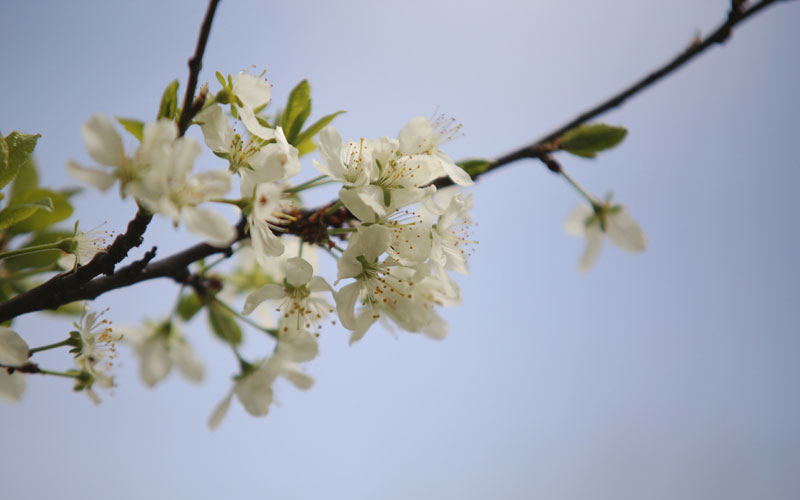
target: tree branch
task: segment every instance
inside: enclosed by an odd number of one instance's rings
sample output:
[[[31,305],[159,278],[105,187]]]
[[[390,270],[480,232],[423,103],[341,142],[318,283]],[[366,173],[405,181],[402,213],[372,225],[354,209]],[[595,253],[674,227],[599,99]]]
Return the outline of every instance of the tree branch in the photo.
[[[670,74],[713,45],[722,44],[729,39],[734,27],[746,19],[774,3],[787,0],[762,0],[748,8],[746,1],[734,0],[726,20],[715,30],[703,39],[698,38],[691,45],[668,62],[605,101],[582,113],[560,127],[550,132],[535,142],[512,152],[506,154],[495,160],[486,170],[475,176],[481,175],[518,160],[530,158],[544,160],[545,155],[554,151],[552,143],[568,131],[597,117],[608,111],[620,106],[628,99],[636,95]],[[452,180],[442,177],[434,183],[438,187],[452,186]],[[548,169],[553,170],[549,164]]]
[[[204,244],[195,245],[164,259],[150,262],[156,253],[154,248],[143,259],[115,271],[114,266],[124,258],[130,248],[141,243],[141,236],[151,216],[137,214],[125,234],[118,237],[108,251],[100,254],[87,265],[75,272],[58,275],[42,285],[0,304],[0,323],[25,313],[46,309],[53,309],[73,301],[93,299],[109,291],[152,279],[168,277],[184,284],[191,276],[188,265],[217,253],[232,253],[232,246],[219,248]],[[556,149],[552,143],[566,132],[618,106],[682,66],[714,44],[723,43],[729,38],[734,26],[777,1],[790,0],[762,0],[747,9],[746,2],[734,1],[726,21],[704,39],[698,40],[666,64],[615,95],[529,145],[499,157],[482,174],[521,159],[530,158],[539,159],[552,170],[558,171],[558,164],[548,155]],[[286,234],[296,234],[307,241],[319,243],[327,227],[340,227],[351,217],[345,208],[327,215],[330,204],[320,208],[300,211],[296,215],[296,220],[286,227]],[[190,77],[179,125],[182,134],[190,122],[192,114],[192,101],[203,54],[218,0],[211,0],[201,32],[194,57],[189,61]],[[238,225],[237,241],[246,238],[244,219]],[[434,183],[438,187],[452,185],[450,178],[441,178]],[[96,279],[101,272],[108,275]]]
[[[202,60],[219,0],[210,0],[206,14],[199,35],[194,55],[189,59],[188,63],[190,71],[181,112],[178,123],[179,136],[183,136],[188,128],[194,115],[199,111],[193,104],[199,73],[202,67]]]

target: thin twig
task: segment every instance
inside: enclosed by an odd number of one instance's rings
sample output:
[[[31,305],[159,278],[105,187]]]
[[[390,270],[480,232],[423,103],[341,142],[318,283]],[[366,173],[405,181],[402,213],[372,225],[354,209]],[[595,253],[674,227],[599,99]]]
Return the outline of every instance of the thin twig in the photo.
[[[179,136],[183,136],[197,110],[194,109],[193,104],[199,73],[202,67],[202,60],[219,0],[210,0],[206,14],[199,35],[194,55],[189,59],[188,63],[190,71],[182,107],[181,113],[178,124]]]
[[[747,8],[741,2],[734,4],[725,21],[714,31],[704,38],[697,40],[671,60],[605,101],[582,113],[560,127],[550,132],[535,142],[500,157],[493,162],[486,170],[475,176],[476,177],[518,160],[531,158],[543,160],[543,155],[552,152],[550,144],[570,130],[595,118],[610,110],[620,106],[628,99],[636,95],[678,69],[713,45],[723,43],[728,40],[735,26],[756,13],[776,2],[790,0],[763,0]],[[434,184],[438,187],[448,186],[454,184],[448,176],[437,180]]]

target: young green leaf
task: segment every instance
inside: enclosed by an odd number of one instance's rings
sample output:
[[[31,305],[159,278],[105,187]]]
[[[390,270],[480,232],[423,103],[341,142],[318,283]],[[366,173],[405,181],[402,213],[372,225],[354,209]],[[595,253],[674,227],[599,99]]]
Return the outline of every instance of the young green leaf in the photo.
[[[477,176],[482,174],[487,171],[492,162],[491,160],[485,159],[469,159],[458,162],[457,165],[464,169],[473,179]]]
[[[21,166],[11,186],[10,195],[10,200],[9,204],[19,201],[23,201],[29,199],[29,193],[38,188],[38,175],[33,157],[29,156],[27,160]]]
[[[178,315],[185,321],[189,321],[202,309],[203,305],[200,299],[196,293],[189,293],[180,299],[177,309]]]
[[[625,138],[627,131],[624,127],[608,125],[603,123],[594,123],[596,124],[582,125],[569,131],[562,136],[559,141],[559,147],[563,150],[575,155],[587,158],[594,158],[597,152],[612,148],[618,144]]]
[[[68,200],[70,193],[66,192],[57,192],[41,188],[37,188],[30,191],[18,200],[21,202],[29,203],[33,200],[41,198],[48,198],[52,203],[50,211],[38,211],[25,220],[15,225],[10,231],[17,234],[23,233],[39,231],[47,228],[56,223],[68,218],[73,213],[73,208],[71,204]]]
[[[27,203],[23,203],[10,206],[0,212],[0,230],[8,228],[17,224],[22,221],[31,217],[39,210],[53,211],[53,202],[48,198],[44,198]]]
[[[303,80],[291,91],[286,107],[281,116],[280,124],[282,127],[289,143],[294,144],[294,141],[310,113],[311,109],[310,86],[307,80]]]
[[[162,96],[157,119],[166,118],[174,121],[178,105],[178,98],[177,94],[179,83],[177,79],[171,82],[166,88]]]
[[[312,138],[326,126],[337,116],[346,112],[341,110],[334,113],[329,114],[321,118],[296,136],[294,141],[289,141],[299,149],[300,149],[304,142],[308,141],[310,142]],[[311,148],[312,151],[315,148]]]
[[[33,152],[40,134],[31,135],[27,134],[23,134],[15,131],[5,137],[5,142],[8,152],[8,161],[4,168],[0,168],[0,190],[15,178],[20,168]]]
[[[124,129],[130,133],[135,137],[141,142],[143,139],[143,134],[144,122],[137,120],[128,118],[116,117],[117,121],[122,125]]]
[[[235,319],[232,313],[215,302],[212,301],[208,306],[208,319],[213,332],[224,341],[236,346],[240,344],[242,340],[242,332]]]
[[[9,167],[9,151],[8,146],[4,137],[0,133],[0,178],[2,178]]]

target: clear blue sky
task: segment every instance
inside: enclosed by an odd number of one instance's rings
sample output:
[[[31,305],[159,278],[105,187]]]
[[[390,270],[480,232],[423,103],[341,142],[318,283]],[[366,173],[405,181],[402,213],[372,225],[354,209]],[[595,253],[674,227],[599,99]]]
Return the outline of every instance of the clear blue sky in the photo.
[[[126,351],[117,370],[119,388],[97,408],[59,379],[33,378],[20,405],[0,405],[2,496],[10,498],[230,498],[676,499],[787,499],[800,494],[800,395],[798,391],[800,276],[796,206],[800,172],[797,156],[800,74],[800,3],[786,2],[743,24],[726,46],[713,49],[669,79],[602,119],[631,129],[623,145],[593,161],[559,156],[565,168],[597,196],[612,190],[648,233],[650,247],[634,257],[607,245],[594,271],[584,276],[576,270],[583,243],[563,233],[562,222],[580,198],[536,162],[521,162],[487,176],[474,188],[477,247],[471,261],[471,275],[461,280],[464,305],[443,311],[452,331],[444,342],[374,330],[351,348],[344,330],[328,329],[321,339],[321,356],[307,367],[317,384],[309,393],[278,385],[278,405],[266,419],[252,419],[236,404],[216,433],[207,433],[205,418],[229,387],[236,362],[199,321],[189,335],[206,363],[207,381],[197,388],[174,375],[151,392],[136,380],[136,360]],[[724,18],[728,1],[561,1],[280,2],[223,1],[211,35],[201,81],[254,66],[267,71],[278,104],[303,77],[311,80],[315,117],[340,109],[349,111],[335,122],[345,137],[394,135],[410,117],[441,111],[463,122],[464,135],[444,147],[453,157],[496,156],[535,139],[660,64]],[[68,158],[88,162],[79,127],[93,112],[153,119],[163,87],[176,77],[184,84],[204,1],[140,2],[3,2],[0,43],[4,49],[0,99],[0,129],[42,133],[36,154],[46,183],[71,183],[63,169]],[[111,294],[98,302],[119,325],[159,315],[174,301],[175,285],[165,281]],[[86,190],[75,214],[89,228],[107,219],[109,228],[122,231],[135,207]],[[15,324],[32,346],[62,340],[68,324],[32,316]],[[162,256],[192,242],[162,221],[148,230],[145,247],[157,244]],[[247,347],[255,352],[268,348],[252,334]],[[49,356],[54,369],[69,367],[64,357]],[[209,169],[220,164],[209,154],[200,162]]]

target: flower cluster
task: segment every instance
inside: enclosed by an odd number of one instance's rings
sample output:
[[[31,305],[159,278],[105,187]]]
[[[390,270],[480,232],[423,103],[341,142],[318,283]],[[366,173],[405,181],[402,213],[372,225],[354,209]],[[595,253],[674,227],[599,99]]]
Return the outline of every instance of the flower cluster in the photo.
[[[272,402],[274,381],[282,377],[304,390],[314,383],[300,366],[319,355],[318,339],[324,324],[340,324],[349,331],[350,343],[360,340],[376,321],[436,339],[445,338],[448,328],[437,307],[458,304],[462,294],[449,273],[468,273],[472,195],[459,192],[458,188],[472,185],[472,177],[439,148],[460,132],[460,124],[442,119],[412,118],[395,137],[362,138],[345,142],[330,122],[337,112],[304,129],[303,124],[311,109],[307,81],[297,86],[283,112],[272,116],[261,113],[271,101],[271,85],[262,77],[243,72],[233,76],[217,75],[222,88],[204,98],[204,107],[193,116],[192,123],[200,127],[205,144],[228,168],[195,172],[193,167],[203,148],[195,139],[181,136],[173,118],[142,124],[138,134],[125,121],[121,123],[141,141],[132,153],[127,153],[112,121],[103,115],[94,115],[81,130],[90,157],[102,167],[85,167],[71,161],[67,168],[75,177],[104,191],[118,182],[122,196],[133,196],[144,211],[165,216],[211,244],[235,251],[238,265],[231,273],[212,271],[213,264],[197,269],[198,284],[190,295],[181,293],[172,314],[158,323],[123,330],[140,358],[140,375],[147,386],[154,386],[176,366],[189,380],[200,380],[204,369],[177,326],[178,316],[187,322],[200,310],[206,309],[212,330],[233,349],[241,368],[230,391],[208,421],[211,427],[218,425],[235,395],[250,415],[266,415]],[[99,315],[85,311],[80,322],[79,368],[89,384],[113,385],[103,365],[109,358],[99,346],[116,339],[105,330]],[[290,229],[303,213],[301,191],[329,184],[338,184],[338,200],[315,214],[321,224],[311,233]],[[242,339],[240,322],[257,328],[277,340],[273,353],[257,361],[248,361],[238,350]],[[105,243],[94,243],[92,231],[75,235],[75,267],[85,264]],[[245,223],[244,236],[206,204],[214,202],[237,206]],[[331,281],[316,274],[316,249],[323,249],[337,259],[337,276]],[[302,170],[300,156],[316,149],[319,155],[311,163],[321,175],[303,183],[293,180]],[[433,181],[445,177],[457,186],[438,193]],[[238,179],[238,197],[227,198]],[[301,241],[283,233],[295,233]]]

